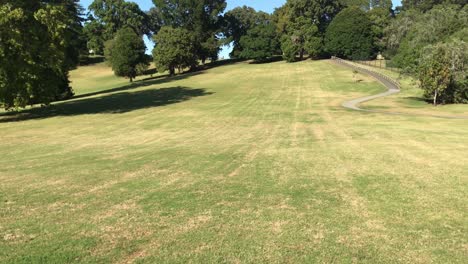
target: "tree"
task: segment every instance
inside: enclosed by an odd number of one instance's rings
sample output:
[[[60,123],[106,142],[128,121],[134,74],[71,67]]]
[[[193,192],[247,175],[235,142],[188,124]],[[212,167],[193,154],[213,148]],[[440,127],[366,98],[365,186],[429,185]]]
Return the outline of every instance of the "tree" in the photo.
[[[172,76],[175,74],[175,69],[179,69],[180,72],[183,68],[192,67],[197,64],[197,57],[195,51],[196,48],[195,43],[196,39],[192,33],[186,29],[169,27],[166,26],[161,28],[157,35],[154,36],[155,47],[153,51],[153,56],[156,67],[160,72],[168,70]]]
[[[387,28],[390,22],[393,15],[392,4],[390,0],[390,3],[385,4],[384,2],[380,3],[374,3],[371,8],[367,13],[368,17],[371,22],[371,29],[373,36],[374,42],[374,46],[377,52],[383,52],[385,48],[384,33],[385,28]]]
[[[422,52],[426,46],[435,44],[442,41],[452,38],[452,35],[458,34],[460,30],[465,28],[468,21],[468,5],[464,8],[454,5],[448,5],[446,6],[437,6],[425,13],[417,11],[406,11],[399,16],[409,17],[412,21],[407,28],[403,28],[402,36],[396,50],[396,54],[393,58],[394,63],[408,73],[416,73],[419,66],[419,59],[423,56]],[[397,17],[396,23],[400,21]],[[402,28],[400,25],[398,28]]]
[[[86,30],[85,30],[88,40],[88,47],[96,51],[101,52],[104,48],[103,44],[107,41],[113,39],[117,31],[125,27],[132,28],[134,32],[140,35],[146,35],[150,38],[152,31],[152,25],[149,16],[139,8],[138,4],[131,2],[127,2],[124,0],[94,0],[89,7],[89,10],[93,13],[89,17],[85,26]]]
[[[163,25],[176,28],[181,27],[193,33],[193,37],[196,39],[195,44],[196,44],[195,55],[204,63],[206,59],[216,60],[222,43],[219,40],[219,34],[222,30],[222,15],[227,5],[225,0],[153,0],[155,8],[160,10],[153,12],[161,16],[158,21],[163,21]]]
[[[139,65],[147,63],[145,53],[146,47],[142,38],[129,27],[125,27],[117,32],[117,33],[113,40],[107,42],[106,45],[105,55],[108,62],[111,66],[116,76],[119,76],[129,78],[131,83],[136,76],[137,76]]]
[[[270,58],[278,52],[279,48],[279,43],[277,40],[275,25],[271,24],[262,24],[264,25],[259,25],[249,30],[245,36],[241,37],[240,43],[242,50],[240,54],[240,57],[248,59],[253,59],[256,61],[264,61]]]
[[[92,50],[94,54],[102,55],[104,51],[104,45],[105,41],[104,36],[104,25],[102,24],[91,16],[90,16],[84,26],[83,31],[87,39],[87,48],[88,50]]]
[[[224,15],[225,25],[224,34],[228,41],[233,43],[233,50],[230,55],[233,59],[239,57],[240,53],[242,52],[242,48],[240,42],[241,38],[246,35],[249,30],[259,25],[269,23],[271,19],[269,14],[262,12],[258,12],[254,9],[250,7],[244,6],[242,7],[237,7],[229,11]]]
[[[0,0],[0,106],[7,109],[23,107],[37,103],[46,105],[55,100],[71,97],[73,93],[68,80],[68,72],[77,65],[81,48],[80,37],[81,30],[80,17],[80,8],[76,0],[54,1],[45,1],[33,0],[29,1],[9,0]]]
[[[373,38],[371,30],[371,23],[365,12],[357,7],[351,7],[345,9],[337,15],[328,28],[326,34],[325,43],[327,51],[336,56],[352,59],[369,59],[373,53]]]
[[[452,80],[450,72],[450,64],[447,59],[447,55],[445,50],[441,48],[437,48],[427,56],[424,59],[424,63],[421,64],[419,71],[419,77],[421,88],[424,90],[426,98],[432,96],[434,106],[437,105],[440,99],[439,98],[448,88]]]
[[[416,9],[420,11],[425,12],[430,10],[437,5],[446,4],[446,5],[450,4],[454,4],[463,6],[467,4],[467,0],[402,0],[402,5],[404,10]]]
[[[282,47],[288,47],[288,59],[296,58],[290,52],[297,50],[300,59],[303,59],[306,52],[313,56],[317,56],[323,53],[322,45],[324,33],[328,25],[333,18],[344,6],[344,2],[340,1],[324,0],[288,0],[284,6],[276,11],[274,16],[278,26],[278,30],[284,35],[288,36],[281,39],[287,43],[282,43]]]
[[[468,43],[461,41],[452,41],[454,42],[441,43],[429,46],[424,49],[424,55],[421,59],[418,74],[421,88],[424,90],[424,96],[432,101],[434,105],[441,103],[468,103],[467,71],[468,57]]]

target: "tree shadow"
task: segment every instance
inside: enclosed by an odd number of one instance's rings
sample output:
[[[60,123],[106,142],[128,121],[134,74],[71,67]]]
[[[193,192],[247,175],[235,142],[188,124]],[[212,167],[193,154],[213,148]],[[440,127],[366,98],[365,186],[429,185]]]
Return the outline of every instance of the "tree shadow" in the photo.
[[[152,77],[147,78],[133,82],[123,86],[109,89],[75,96],[70,99],[71,100],[94,96],[102,94],[124,91],[155,85],[166,83],[174,81],[182,80],[189,77],[201,74],[204,72],[194,72],[192,73],[182,74],[173,76],[163,75]]]
[[[424,98],[420,97],[408,96],[410,97],[404,97],[404,99],[413,100],[413,101],[426,102],[430,102],[430,101]]]
[[[195,97],[204,96],[214,94],[202,89],[193,89],[181,86],[160,89],[148,90],[133,92],[125,92],[107,95],[100,97],[86,98],[79,100],[70,101],[52,105],[48,107],[34,108],[17,112],[11,112],[0,114],[0,123],[14,122],[37,119],[41,119],[60,116],[72,116],[88,114],[100,114],[104,113],[117,114],[125,113],[141,109],[163,106],[183,102]]]
[[[254,60],[249,62],[249,64],[267,64],[282,61],[284,60],[282,55],[277,55],[266,59],[257,61]]]

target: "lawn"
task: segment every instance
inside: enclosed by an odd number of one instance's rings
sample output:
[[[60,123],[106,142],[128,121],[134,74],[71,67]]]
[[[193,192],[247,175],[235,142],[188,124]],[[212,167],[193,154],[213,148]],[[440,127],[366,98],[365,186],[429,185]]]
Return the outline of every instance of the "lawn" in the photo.
[[[352,70],[324,61],[289,63],[254,64],[239,63],[174,77],[146,76],[133,83],[112,76],[112,72],[102,64],[84,67],[72,72],[72,84],[79,98],[66,102],[58,103],[47,109],[31,109],[21,114],[0,114],[0,263],[299,263],[466,263],[468,255],[468,121],[411,116],[396,116],[352,111],[340,107],[343,101],[385,90],[378,82],[364,76],[361,83],[354,82]],[[418,111],[436,111],[429,105],[422,105]],[[457,111],[468,112],[468,106],[457,106]]]

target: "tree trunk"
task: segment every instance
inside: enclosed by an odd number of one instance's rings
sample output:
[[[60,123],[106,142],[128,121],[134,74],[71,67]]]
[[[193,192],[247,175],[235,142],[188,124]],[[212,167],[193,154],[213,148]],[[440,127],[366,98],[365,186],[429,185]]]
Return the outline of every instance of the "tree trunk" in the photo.
[[[174,67],[170,67],[169,72],[170,70],[170,76],[171,76],[175,75],[175,68]]]
[[[437,102],[438,92],[436,89],[435,91],[433,103],[434,106],[437,106]]]
[[[130,83],[134,82],[133,81],[133,77],[130,77]]]
[[[301,48],[300,53],[300,60],[302,61],[304,56],[304,52],[305,52],[303,48]]]

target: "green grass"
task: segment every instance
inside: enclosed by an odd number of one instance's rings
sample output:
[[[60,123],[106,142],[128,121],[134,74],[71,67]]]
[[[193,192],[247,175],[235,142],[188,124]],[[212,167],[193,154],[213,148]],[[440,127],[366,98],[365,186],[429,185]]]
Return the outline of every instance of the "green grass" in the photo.
[[[353,81],[351,70],[323,61],[289,64],[282,62],[251,65],[242,63],[214,68],[200,73],[167,78],[161,77],[132,84],[113,76],[109,70],[99,65],[81,68],[72,73],[74,88],[80,98],[67,102],[59,103],[46,110],[36,109],[0,116],[0,263],[110,263],[220,263],[305,263],[465,263],[468,253],[468,132],[467,121],[405,116],[391,116],[346,110],[340,106],[343,101],[384,90],[378,83],[367,77],[359,84]]]

